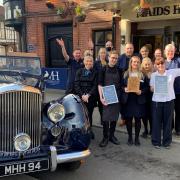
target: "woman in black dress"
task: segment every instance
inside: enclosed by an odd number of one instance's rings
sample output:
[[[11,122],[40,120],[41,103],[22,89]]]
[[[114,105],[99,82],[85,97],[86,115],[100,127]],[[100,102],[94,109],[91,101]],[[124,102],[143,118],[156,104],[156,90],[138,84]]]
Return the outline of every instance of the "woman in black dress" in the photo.
[[[152,97],[152,93],[149,88],[149,92],[148,90],[147,94],[146,111],[146,116],[142,118],[142,120],[144,127],[144,131],[141,136],[144,138],[148,138],[147,137],[149,133],[151,136],[152,128],[152,116],[151,109]],[[153,66],[150,58],[147,57],[143,59],[141,66],[141,70],[144,75],[148,78],[148,83],[150,80],[150,78],[153,71]],[[148,121],[149,123],[149,131],[148,128]]]
[[[100,48],[99,52],[98,53],[98,57],[94,63],[94,68],[97,72],[97,75],[102,69],[102,68],[108,64],[106,49],[107,48]],[[98,95],[98,102],[97,100],[99,112],[100,113],[101,123],[102,125],[102,118],[103,106],[100,100],[100,98]]]
[[[129,65],[129,69],[124,73],[122,81],[123,91],[121,99],[121,101],[123,105],[123,109],[122,114],[124,118],[126,121],[126,125],[128,133],[128,145],[132,145],[133,144],[132,131],[132,123],[133,117],[135,120],[135,145],[138,146],[140,145],[139,136],[140,131],[141,127],[141,120],[146,114],[146,109],[145,105],[146,101],[146,94],[149,88],[148,81],[147,79],[140,70],[140,58],[137,56],[133,56],[130,60]],[[140,81],[140,88],[138,92],[128,92],[127,85],[129,76],[130,77],[138,77]]]
[[[107,103],[103,96],[102,89],[103,85],[104,86],[114,85],[118,96],[120,95],[121,85],[120,85],[122,73],[120,71],[116,66],[118,58],[118,55],[116,51],[112,51],[109,55],[109,61],[107,66],[103,67],[99,74],[99,78],[98,85],[99,94],[101,102],[103,105],[103,114],[102,118],[103,122],[103,139],[98,146],[103,147],[107,146],[108,142],[109,141],[110,141],[114,144],[118,145],[120,143],[114,135],[115,130],[117,121],[119,116],[120,111],[120,107],[119,103],[115,103],[113,104],[107,105]]]
[[[75,91],[78,96],[79,94],[79,96],[85,104],[88,110],[89,116],[90,125],[92,128],[92,116],[94,108],[96,105],[97,98],[96,100],[97,94],[97,74],[95,70],[93,68],[93,60],[92,56],[85,56],[84,59],[84,65],[85,67],[78,70],[76,74],[75,83]],[[91,138],[94,139],[94,134],[91,128]]]

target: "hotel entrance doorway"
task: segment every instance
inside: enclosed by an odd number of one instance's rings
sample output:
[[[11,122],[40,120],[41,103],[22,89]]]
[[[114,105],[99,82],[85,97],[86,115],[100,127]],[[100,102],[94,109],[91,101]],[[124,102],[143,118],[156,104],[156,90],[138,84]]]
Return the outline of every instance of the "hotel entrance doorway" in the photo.
[[[163,36],[161,35],[137,35],[133,36],[134,51],[135,53],[139,53],[141,47],[143,46],[147,46],[149,50],[150,54],[149,52],[149,57],[152,58],[153,58],[153,54],[155,49],[158,48],[163,49]]]
[[[176,54],[175,55],[179,57],[180,57],[180,32],[175,32],[174,35],[174,41],[176,48]]]

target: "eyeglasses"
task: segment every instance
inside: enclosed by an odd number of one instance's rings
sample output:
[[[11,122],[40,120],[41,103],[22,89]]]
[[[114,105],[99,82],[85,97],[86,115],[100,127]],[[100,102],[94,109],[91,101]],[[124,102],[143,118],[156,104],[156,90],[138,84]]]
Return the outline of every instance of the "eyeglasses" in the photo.
[[[156,63],[156,65],[164,65],[164,62],[158,62],[160,63]]]

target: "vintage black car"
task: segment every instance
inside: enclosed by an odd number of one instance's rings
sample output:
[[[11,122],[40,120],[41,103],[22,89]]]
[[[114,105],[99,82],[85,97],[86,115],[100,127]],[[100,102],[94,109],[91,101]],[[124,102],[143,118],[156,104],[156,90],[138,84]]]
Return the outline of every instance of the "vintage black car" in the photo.
[[[0,57],[0,176],[6,176],[45,170],[55,171],[58,164],[64,164],[68,167],[74,169],[79,167],[81,160],[89,156],[90,154],[88,147],[90,143],[89,126],[87,111],[84,105],[78,96],[71,94],[48,103],[43,103],[44,93],[44,78],[41,73],[40,59],[36,57],[1,56]]]

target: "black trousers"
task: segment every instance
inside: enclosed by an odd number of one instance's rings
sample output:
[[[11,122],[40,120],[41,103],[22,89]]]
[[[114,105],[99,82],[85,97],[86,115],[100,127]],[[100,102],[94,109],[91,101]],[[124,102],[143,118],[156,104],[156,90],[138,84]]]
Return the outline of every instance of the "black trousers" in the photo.
[[[147,102],[146,105],[146,116],[142,118],[142,120],[144,127],[144,131],[146,134],[150,133],[151,135],[152,129],[152,102],[150,101],[151,102]],[[149,124],[149,131],[148,128],[148,122]]]
[[[100,100],[100,98],[98,98],[98,108],[100,115],[101,124],[103,123],[102,120],[103,122],[102,118],[103,110],[103,106]]]
[[[103,135],[105,139],[110,138],[114,136],[115,129],[116,127],[116,123],[118,122],[114,121],[110,121],[112,122],[107,121],[103,121]]]
[[[174,109],[174,101],[172,100],[173,101],[163,102],[152,102],[152,144],[160,146],[161,144],[161,130],[163,127],[163,139],[162,144],[166,146],[171,144],[172,140],[172,129],[171,131],[173,113]]]
[[[176,94],[175,105],[175,130],[176,132],[180,132],[180,94]]]
[[[85,103],[86,106],[88,111],[88,115],[91,128],[92,127],[92,123],[93,119],[92,119],[94,107],[95,107],[95,102],[94,102],[90,100],[88,103]]]
[[[139,138],[139,135],[141,127],[141,119],[136,117],[134,117],[135,121],[135,139]],[[130,138],[132,139],[132,123],[133,117],[129,118],[124,119],[126,120],[126,126],[129,137]]]

